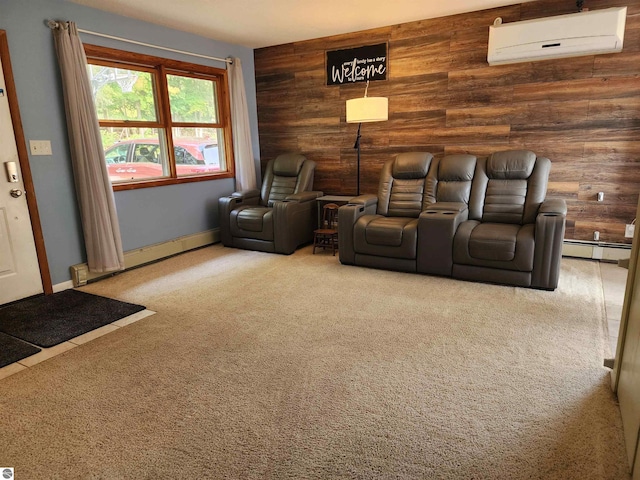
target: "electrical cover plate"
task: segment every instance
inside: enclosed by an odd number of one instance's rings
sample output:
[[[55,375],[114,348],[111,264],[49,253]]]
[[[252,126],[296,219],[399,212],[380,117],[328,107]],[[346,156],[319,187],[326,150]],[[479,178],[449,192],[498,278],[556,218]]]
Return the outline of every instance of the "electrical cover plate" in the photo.
[[[626,224],[625,229],[625,238],[633,238],[634,236],[635,228],[635,224]]]

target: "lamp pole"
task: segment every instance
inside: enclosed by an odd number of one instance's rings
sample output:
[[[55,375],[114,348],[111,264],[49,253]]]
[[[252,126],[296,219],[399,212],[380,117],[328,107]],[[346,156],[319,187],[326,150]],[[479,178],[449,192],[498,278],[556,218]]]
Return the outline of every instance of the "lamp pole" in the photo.
[[[359,123],[356,140],[353,148],[358,150],[357,151],[357,196],[361,195],[360,194],[360,152],[361,124],[363,123]]]

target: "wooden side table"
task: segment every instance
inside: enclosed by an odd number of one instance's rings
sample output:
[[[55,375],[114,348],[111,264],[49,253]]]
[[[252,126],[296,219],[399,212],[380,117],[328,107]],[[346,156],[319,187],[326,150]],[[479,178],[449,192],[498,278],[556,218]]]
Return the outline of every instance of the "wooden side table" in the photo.
[[[317,219],[317,227],[320,228],[322,223],[322,213],[324,205],[330,203],[334,203],[340,206],[347,204],[355,196],[351,195],[349,196],[333,195],[327,195],[316,198],[318,210]]]

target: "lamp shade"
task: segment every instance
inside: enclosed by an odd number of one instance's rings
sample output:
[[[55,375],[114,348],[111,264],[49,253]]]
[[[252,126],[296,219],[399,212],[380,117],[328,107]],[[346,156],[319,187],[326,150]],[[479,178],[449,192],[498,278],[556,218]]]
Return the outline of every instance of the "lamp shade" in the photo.
[[[346,105],[346,119],[347,123],[360,123],[382,121],[388,120],[388,98],[382,97],[362,97],[364,98],[359,98],[347,100]]]

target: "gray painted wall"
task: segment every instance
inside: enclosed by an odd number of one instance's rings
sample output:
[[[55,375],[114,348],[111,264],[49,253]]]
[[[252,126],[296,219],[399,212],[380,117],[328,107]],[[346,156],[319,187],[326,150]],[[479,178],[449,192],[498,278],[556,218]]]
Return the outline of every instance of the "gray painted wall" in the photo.
[[[256,172],[259,178],[257,113],[252,49],[213,40],[120,16],[60,0],[0,0],[0,26],[7,34],[20,109],[26,140],[51,140],[53,156],[29,156],[53,284],[70,280],[69,266],[86,261],[73,181],[59,75],[51,31],[44,25],[47,19],[75,21],[79,28],[176,49],[223,58],[233,56],[241,59],[246,86]],[[117,192],[115,196],[125,251],[134,249],[217,227],[217,199],[232,192],[235,186],[232,178]],[[223,63],[120,42],[86,34],[80,34],[83,42],[223,68]]]

